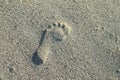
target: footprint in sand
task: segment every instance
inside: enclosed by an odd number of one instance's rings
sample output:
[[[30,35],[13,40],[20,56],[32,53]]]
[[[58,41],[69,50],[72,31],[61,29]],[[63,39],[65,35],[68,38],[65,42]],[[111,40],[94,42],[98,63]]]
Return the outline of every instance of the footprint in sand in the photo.
[[[69,35],[71,32],[71,28],[67,23],[61,22],[54,22],[56,23],[51,23],[53,24],[49,25],[47,29],[45,29],[42,35],[42,37],[40,41],[39,46],[34,53],[32,57],[32,62],[37,65],[39,65],[46,62],[47,59],[49,54],[50,54],[51,50],[51,45],[54,45],[56,43],[66,39],[67,35]]]

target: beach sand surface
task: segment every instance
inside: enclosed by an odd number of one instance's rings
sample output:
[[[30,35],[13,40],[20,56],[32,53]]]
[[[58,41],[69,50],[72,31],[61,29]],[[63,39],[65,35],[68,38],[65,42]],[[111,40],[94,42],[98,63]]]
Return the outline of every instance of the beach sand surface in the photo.
[[[0,0],[0,80],[120,80],[120,0]]]

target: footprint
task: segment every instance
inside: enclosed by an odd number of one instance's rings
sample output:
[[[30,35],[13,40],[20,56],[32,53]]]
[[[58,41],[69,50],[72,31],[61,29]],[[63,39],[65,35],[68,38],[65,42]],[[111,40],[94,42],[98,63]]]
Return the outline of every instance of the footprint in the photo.
[[[60,42],[66,39],[67,35],[69,35],[71,32],[71,28],[67,23],[61,22],[54,22],[56,23],[51,23],[53,24],[49,25],[47,29],[46,28],[42,35],[42,37],[40,41],[39,45],[32,57],[32,60],[34,64],[39,65],[46,62],[47,59],[49,54],[51,53],[51,46],[55,44],[54,43]]]

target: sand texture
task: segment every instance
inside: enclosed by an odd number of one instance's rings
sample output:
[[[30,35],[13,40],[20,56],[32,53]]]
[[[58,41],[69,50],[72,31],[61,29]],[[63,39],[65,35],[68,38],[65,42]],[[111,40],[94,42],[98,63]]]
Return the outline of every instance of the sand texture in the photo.
[[[0,80],[120,80],[120,0],[0,0]]]

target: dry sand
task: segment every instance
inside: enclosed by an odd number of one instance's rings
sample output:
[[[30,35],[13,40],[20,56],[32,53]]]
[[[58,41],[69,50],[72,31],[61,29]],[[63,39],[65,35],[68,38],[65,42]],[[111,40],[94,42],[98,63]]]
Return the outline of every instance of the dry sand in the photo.
[[[120,0],[0,0],[0,80],[120,80]]]

